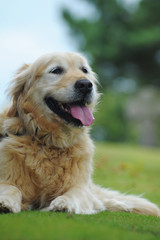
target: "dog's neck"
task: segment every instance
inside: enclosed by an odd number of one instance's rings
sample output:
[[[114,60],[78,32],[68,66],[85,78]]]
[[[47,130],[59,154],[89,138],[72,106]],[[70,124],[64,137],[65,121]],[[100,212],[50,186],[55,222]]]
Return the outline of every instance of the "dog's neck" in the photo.
[[[71,130],[70,128],[66,129],[66,127],[62,128],[62,127],[60,128],[56,128],[51,132],[44,130],[37,128],[37,132],[35,136],[34,134],[34,138],[41,144],[44,144],[48,146],[52,146],[56,148],[68,148],[76,144],[80,141],[83,141],[84,135],[88,134],[86,130],[84,129],[77,129],[75,128]]]

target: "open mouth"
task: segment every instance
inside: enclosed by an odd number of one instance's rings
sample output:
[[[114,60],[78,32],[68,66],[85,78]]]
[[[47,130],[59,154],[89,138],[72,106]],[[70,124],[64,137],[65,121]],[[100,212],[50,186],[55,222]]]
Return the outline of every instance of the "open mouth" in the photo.
[[[44,100],[50,110],[56,114],[61,118],[66,121],[66,122],[75,126],[89,126],[93,123],[94,119],[90,109],[82,102],[63,103],[58,101],[57,101],[51,97],[46,97]]]

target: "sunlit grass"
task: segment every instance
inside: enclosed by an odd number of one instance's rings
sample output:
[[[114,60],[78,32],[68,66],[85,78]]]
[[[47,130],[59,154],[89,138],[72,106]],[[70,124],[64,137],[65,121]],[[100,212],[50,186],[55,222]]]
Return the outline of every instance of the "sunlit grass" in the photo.
[[[109,187],[122,192],[127,192],[135,194],[144,194],[144,197],[146,197],[158,204],[160,204],[160,150],[152,148],[145,148],[127,145],[119,144],[107,144],[96,144],[95,164],[94,181],[99,184],[105,187]]]
[[[33,211],[31,212],[23,212],[15,214],[0,215],[0,240],[45,240],[49,239],[62,240],[71,240],[75,239],[88,240],[129,240],[135,239],[140,240],[155,240],[160,239],[160,218],[149,216],[144,216],[136,214],[124,213],[115,213],[103,212],[93,215],[78,215],[63,213],[52,213]],[[107,144],[95,144],[97,145],[95,157],[95,172],[93,176],[95,182],[105,187],[110,187],[117,190],[137,194],[145,193],[145,197],[160,205],[160,183],[159,179],[160,165],[160,150],[143,148],[116,144]]]

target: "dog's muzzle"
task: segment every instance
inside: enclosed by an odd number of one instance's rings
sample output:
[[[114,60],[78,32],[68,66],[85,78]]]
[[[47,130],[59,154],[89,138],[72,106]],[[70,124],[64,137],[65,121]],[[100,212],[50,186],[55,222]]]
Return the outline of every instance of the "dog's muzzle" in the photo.
[[[71,124],[75,126],[89,126],[93,123],[94,119],[94,118],[90,109],[88,106],[92,101],[93,96],[92,91],[93,93],[93,84],[87,79],[81,79],[76,81],[73,87],[74,87],[74,93],[72,101],[68,102],[62,102],[58,101],[52,97],[45,97],[44,101],[46,103],[50,110],[57,114],[60,118],[64,119],[66,122]]]

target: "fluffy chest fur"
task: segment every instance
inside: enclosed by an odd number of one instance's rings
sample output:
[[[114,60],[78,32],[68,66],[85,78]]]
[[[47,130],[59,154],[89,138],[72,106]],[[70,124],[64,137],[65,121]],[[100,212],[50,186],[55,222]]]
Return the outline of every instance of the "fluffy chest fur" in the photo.
[[[8,183],[15,183],[22,192],[22,208],[24,209],[28,208],[43,207],[48,205],[50,201],[66,192],[70,188],[76,183],[80,182],[84,184],[90,180],[92,170],[91,163],[91,153],[93,150],[92,142],[90,140],[90,149],[85,143],[85,141],[80,141],[72,147],[62,149],[49,146],[42,145],[35,140],[31,137],[27,136],[19,137],[11,136],[3,141],[1,150],[3,157],[2,159],[6,159],[8,154],[11,156],[7,163],[2,160],[1,165],[2,166],[1,170],[0,175],[3,180]],[[16,147],[16,153],[14,150]]]

